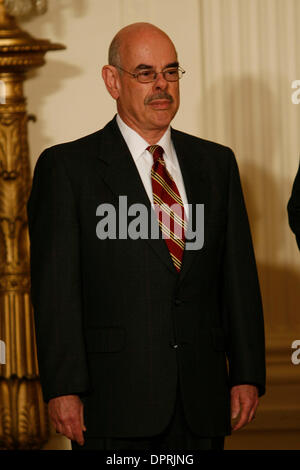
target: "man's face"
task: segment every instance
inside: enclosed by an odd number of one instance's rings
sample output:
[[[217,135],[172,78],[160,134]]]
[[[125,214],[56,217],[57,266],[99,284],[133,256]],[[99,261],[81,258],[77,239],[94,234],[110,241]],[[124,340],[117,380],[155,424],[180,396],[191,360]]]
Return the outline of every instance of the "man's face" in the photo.
[[[141,131],[162,130],[166,128],[174,117],[179,107],[179,82],[169,82],[165,80],[162,74],[159,74],[154,82],[148,83],[141,83],[136,79],[125,72],[119,72],[119,96],[117,100],[118,111],[123,120]],[[132,73],[152,70],[159,72],[178,65],[176,52],[172,43],[167,37],[160,33],[155,31],[147,31],[149,32],[137,35],[132,35],[123,41],[120,49],[121,63],[122,68]]]

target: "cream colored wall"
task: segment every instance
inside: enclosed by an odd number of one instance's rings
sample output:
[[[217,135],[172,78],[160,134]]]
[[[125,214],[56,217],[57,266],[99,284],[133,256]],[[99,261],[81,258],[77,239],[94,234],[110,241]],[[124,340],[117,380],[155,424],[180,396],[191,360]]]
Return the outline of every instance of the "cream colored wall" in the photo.
[[[107,63],[107,50],[113,36],[122,26],[137,21],[147,21],[152,22],[162,28],[174,39],[181,62],[187,73],[182,81],[182,105],[174,124],[179,128],[185,129],[193,133],[199,133],[200,108],[199,110],[200,90],[198,85],[200,77],[200,25],[199,2],[195,0],[189,0],[185,3],[180,0],[114,0],[110,1],[98,0],[50,0],[48,14],[22,23],[31,34],[65,44],[68,48],[64,51],[54,52],[47,54],[47,65],[36,72],[26,85],[25,91],[28,98],[28,111],[38,116],[38,122],[29,124],[29,141],[33,165],[42,150],[46,147],[57,143],[78,138],[102,127],[112,118],[115,112],[115,104],[105,89],[101,75],[101,66]],[[189,26],[188,30],[182,26],[182,17]]]
[[[290,359],[292,341],[300,338],[300,320],[299,315],[300,285],[299,253],[293,233],[289,230],[286,207],[299,162],[300,140],[300,106],[292,103],[292,82],[300,77],[300,60],[299,55],[300,33],[298,25],[300,17],[300,2],[296,0],[200,0],[202,77],[199,86],[201,90],[201,134],[211,140],[216,140],[232,147],[237,155],[253,235],[264,306],[266,332],[268,393],[262,400],[256,420],[247,428],[227,440],[227,448],[300,449],[300,409],[299,405],[300,385],[299,377],[300,367],[292,364]]]
[[[149,21],[163,28],[175,42],[181,64],[188,71],[181,82],[182,105],[173,125],[190,133],[229,145],[235,151],[238,161],[252,229],[265,310],[268,363],[268,395],[262,399],[256,421],[245,430],[228,439],[227,448],[277,448],[299,448],[300,410],[298,403],[300,366],[291,365],[290,358],[292,340],[300,338],[300,321],[299,317],[300,289],[299,252],[287,221],[286,206],[298,165],[300,145],[300,106],[291,102],[291,82],[300,78],[300,60],[299,56],[300,32],[297,23],[300,17],[300,0],[163,0],[49,0],[49,10],[47,15],[22,23],[33,35],[64,43],[67,47],[66,51],[48,53],[46,66],[36,72],[26,85],[29,112],[37,115],[38,122],[29,124],[29,141],[33,165],[42,149],[53,144],[77,138],[100,128],[113,116],[115,109],[114,103],[105,90],[100,74],[101,67],[107,60],[107,48],[115,32],[123,26],[134,21]],[[66,444],[56,438],[57,444],[50,442],[48,448]]]

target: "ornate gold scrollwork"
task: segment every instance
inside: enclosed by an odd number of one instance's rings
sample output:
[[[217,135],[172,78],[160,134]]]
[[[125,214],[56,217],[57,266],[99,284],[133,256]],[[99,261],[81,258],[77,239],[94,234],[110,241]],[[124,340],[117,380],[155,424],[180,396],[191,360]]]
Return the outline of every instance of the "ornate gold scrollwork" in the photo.
[[[0,0],[0,79],[5,85],[5,102],[0,105],[0,339],[5,345],[5,364],[0,364],[0,449],[38,449],[48,438],[48,421],[38,376],[33,314],[30,299],[29,253],[29,241],[27,225],[26,206],[31,184],[27,137],[27,124],[29,117],[26,112],[25,99],[23,93],[23,83],[27,69],[43,65],[45,53],[50,50],[64,49],[64,46],[44,40],[36,40],[18,27],[13,17],[6,14],[2,0]]]

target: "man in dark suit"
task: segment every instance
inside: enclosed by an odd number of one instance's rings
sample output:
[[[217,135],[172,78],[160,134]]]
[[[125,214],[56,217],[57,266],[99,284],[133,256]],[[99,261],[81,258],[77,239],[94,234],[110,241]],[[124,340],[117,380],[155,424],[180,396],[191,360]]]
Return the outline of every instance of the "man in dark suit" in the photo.
[[[259,398],[265,391],[264,327],[259,285],[249,226],[236,161],[229,148],[174,130],[169,126],[179,107],[179,80],[184,72],[179,66],[175,48],[168,36],[153,25],[138,23],[122,29],[113,40],[109,52],[109,64],[101,71],[107,88],[117,104],[118,115],[101,130],[75,141],[55,146],[44,151],[36,164],[28,208],[31,250],[32,301],[34,307],[41,383],[52,421],[57,431],[71,438],[74,450],[84,443],[84,449],[160,449],[177,450],[223,448],[224,436],[231,433],[231,418],[238,418],[232,430],[240,429],[254,418]],[[138,203],[160,228],[160,238],[145,235],[146,218],[141,219],[143,236],[129,236],[123,231],[125,214],[128,231],[136,221],[134,213]],[[204,243],[194,243],[186,238],[190,225],[198,238],[200,206],[204,205]],[[183,233],[170,236],[165,232],[165,221],[174,230],[184,226]],[[165,219],[156,219],[157,207],[163,208]],[[177,201],[178,214],[169,201]]]
[[[300,165],[293,185],[292,193],[287,206],[288,211],[289,223],[291,230],[294,232],[299,250],[300,250]]]

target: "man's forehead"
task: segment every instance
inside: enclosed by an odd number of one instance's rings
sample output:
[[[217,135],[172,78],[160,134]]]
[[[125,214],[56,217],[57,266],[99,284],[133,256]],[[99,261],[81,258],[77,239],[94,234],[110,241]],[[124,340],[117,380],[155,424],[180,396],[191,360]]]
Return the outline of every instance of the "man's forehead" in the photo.
[[[147,34],[141,35],[136,35],[132,34],[125,37],[121,43],[121,47],[120,50],[122,58],[131,62],[134,67],[138,67],[140,64],[151,65],[164,62],[164,65],[177,61],[177,56],[175,48],[171,40],[165,34],[155,34],[151,35]]]

